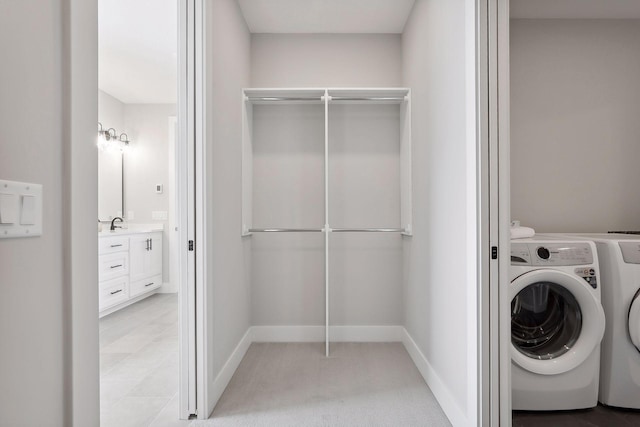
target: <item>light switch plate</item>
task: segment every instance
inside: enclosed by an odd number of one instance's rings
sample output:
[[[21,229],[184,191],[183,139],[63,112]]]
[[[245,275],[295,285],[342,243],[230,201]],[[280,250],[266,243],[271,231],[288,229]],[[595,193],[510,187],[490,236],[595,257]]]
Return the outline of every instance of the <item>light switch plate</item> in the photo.
[[[0,213],[4,217],[0,219],[0,238],[8,238],[33,237],[42,235],[42,198],[43,190],[42,185],[38,184],[17,182],[4,180],[0,180]]]

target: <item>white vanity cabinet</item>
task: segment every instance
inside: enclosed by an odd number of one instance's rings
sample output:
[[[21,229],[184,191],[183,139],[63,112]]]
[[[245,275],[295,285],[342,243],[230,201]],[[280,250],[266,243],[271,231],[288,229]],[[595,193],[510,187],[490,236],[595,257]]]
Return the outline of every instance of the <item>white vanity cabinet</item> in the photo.
[[[157,289],[162,283],[162,232],[153,233],[131,236],[129,245],[130,267],[129,277],[130,281],[130,296],[133,297],[154,289]]]
[[[163,248],[162,231],[144,232],[125,232],[119,231],[117,236],[109,235],[100,236],[99,241],[99,305],[100,317],[125,307],[130,304],[153,294],[162,284],[162,252]]]
[[[129,254],[128,249],[129,239],[125,236],[115,236],[113,237],[105,237],[99,239],[99,260],[98,264],[99,276],[99,310],[101,311],[117,305],[128,300],[129,286]]]

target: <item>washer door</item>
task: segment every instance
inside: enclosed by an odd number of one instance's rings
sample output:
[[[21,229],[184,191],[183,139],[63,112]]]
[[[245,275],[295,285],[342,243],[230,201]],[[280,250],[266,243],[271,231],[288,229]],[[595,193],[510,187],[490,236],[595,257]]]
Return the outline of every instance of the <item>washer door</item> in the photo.
[[[638,290],[634,297],[630,306],[628,320],[629,335],[634,346],[640,351],[640,290]]]
[[[553,375],[569,371],[581,365],[592,353],[603,337],[605,326],[605,318],[603,309],[600,303],[592,293],[590,286],[579,277],[555,270],[541,269],[526,273],[516,278],[511,284],[510,290],[511,308],[511,356],[513,361],[527,371],[545,375]]]

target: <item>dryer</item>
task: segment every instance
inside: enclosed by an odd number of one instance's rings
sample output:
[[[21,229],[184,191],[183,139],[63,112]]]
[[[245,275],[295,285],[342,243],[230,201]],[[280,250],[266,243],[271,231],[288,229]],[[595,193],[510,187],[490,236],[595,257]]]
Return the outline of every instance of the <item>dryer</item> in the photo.
[[[594,242],[553,238],[539,238],[513,240],[511,244],[511,260],[509,296],[511,306],[512,406],[514,410],[567,410],[593,407],[597,405],[600,357],[600,344],[605,330],[605,319],[600,297],[600,285],[597,252]]]
[[[582,238],[596,243],[601,268],[602,302],[607,320],[604,338],[602,344],[599,401],[606,405],[628,408],[640,409],[640,236],[620,234],[585,234],[581,235],[566,235],[562,238]]]

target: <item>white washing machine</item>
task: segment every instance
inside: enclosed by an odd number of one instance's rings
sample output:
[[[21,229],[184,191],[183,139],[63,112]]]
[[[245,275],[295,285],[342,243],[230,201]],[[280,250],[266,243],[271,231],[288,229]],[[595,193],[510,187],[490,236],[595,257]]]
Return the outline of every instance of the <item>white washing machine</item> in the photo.
[[[607,321],[604,338],[602,344],[599,399],[603,404],[619,407],[640,409],[640,236],[620,234],[584,234],[579,237],[596,242],[600,264],[602,291],[602,301]],[[571,234],[562,238],[577,238]]]
[[[594,242],[535,236],[530,239],[511,240],[511,259],[509,295],[511,306],[512,406],[514,410],[567,410],[593,407],[597,405],[600,361],[600,345],[605,329],[605,318],[600,299],[600,285],[597,252]]]

